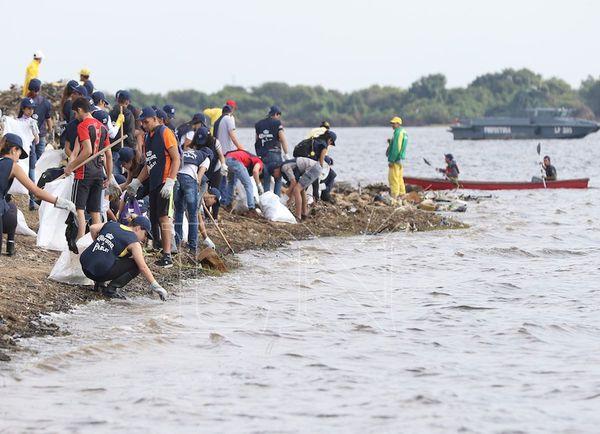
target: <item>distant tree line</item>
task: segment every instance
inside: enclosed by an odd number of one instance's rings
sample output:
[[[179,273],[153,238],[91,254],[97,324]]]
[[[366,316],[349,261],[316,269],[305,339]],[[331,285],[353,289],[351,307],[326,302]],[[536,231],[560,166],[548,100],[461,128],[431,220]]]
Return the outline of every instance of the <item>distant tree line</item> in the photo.
[[[561,78],[545,78],[527,69],[506,69],[501,72],[485,74],[478,77],[465,88],[447,88],[447,78],[441,74],[434,74],[423,77],[416,81],[407,89],[396,87],[374,85],[368,88],[348,93],[327,89],[320,86],[289,85],[278,82],[270,82],[248,89],[237,86],[227,86],[218,92],[209,94],[192,89],[171,91],[164,95],[154,93],[146,94],[138,90],[132,90],[132,101],[138,106],[173,104],[177,109],[177,119],[182,122],[188,119],[196,112],[208,107],[221,107],[227,99],[234,99],[238,105],[237,119],[240,126],[253,126],[256,121],[265,117],[269,107],[275,103],[282,108],[284,124],[291,127],[311,127],[317,125],[323,120],[330,120],[334,126],[370,126],[387,125],[393,114],[402,116],[406,125],[448,124],[461,117],[473,117],[506,114],[522,109],[536,107],[561,107],[573,109],[574,116],[592,119],[600,117],[600,78],[590,77],[583,81],[579,89],[574,89]]]

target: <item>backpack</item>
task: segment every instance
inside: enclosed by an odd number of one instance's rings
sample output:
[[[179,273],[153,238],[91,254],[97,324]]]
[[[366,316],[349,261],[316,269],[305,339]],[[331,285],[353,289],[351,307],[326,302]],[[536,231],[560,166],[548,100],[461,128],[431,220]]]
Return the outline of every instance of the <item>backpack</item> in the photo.
[[[294,147],[293,153],[293,157],[306,157],[314,159],[315,155],[314,146],[314,138],[309,138],[303,140]]]

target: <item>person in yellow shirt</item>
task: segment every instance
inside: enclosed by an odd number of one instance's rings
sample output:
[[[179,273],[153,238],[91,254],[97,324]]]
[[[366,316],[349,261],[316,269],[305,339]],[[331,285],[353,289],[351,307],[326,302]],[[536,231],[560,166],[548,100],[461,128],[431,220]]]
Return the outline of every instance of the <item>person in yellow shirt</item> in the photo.
[[[389,121],[394,131],[393,138],[388,140],[389,145],[386,154],[388,158],[388,164],[389,168],[388,179],[390,188],[390,192],[393,202],[396,203],[400,197],[406,193],[403,177],[403,167],[402,162],[405,158],[408,139],[406,132],[402,127],[402,119],[396,116]]]
[[[210,119],[210,133],[213,134],[213,127],[216,121],[221,117],[222,113],[222,108],[206,108],[202,113]],[[225,105],[231,106],[234,112],[237,108],[237,103],[232,99],[226,101]]]
[[[26,69],[26,75],[24,83],[22,96],[27,96],[29,83],[33,78],[38,78],[39,70],[39,66],[44,56],[42,52],[39,50],[33,54],[33,60],[29,64]]]

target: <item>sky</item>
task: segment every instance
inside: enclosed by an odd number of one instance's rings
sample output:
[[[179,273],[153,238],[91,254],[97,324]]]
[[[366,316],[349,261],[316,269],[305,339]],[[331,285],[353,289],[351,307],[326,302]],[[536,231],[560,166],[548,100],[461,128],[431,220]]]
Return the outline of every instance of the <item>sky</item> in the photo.
[[[500,1],[448,0],[389,1],[375,0],[316,1],[219,0],[210,2],[189,0],[76,2],[61,0],[2,0],[3,61],[0,70],[0,89],[23,82],[25,70],[35,50],[40,49],[46,54],[39,71],[42,81],[77,78],[82,66],[92,70],[91,78],[97,88],[109,91],[125,88],[137,88],[145,92],[161,92],[190,88],[213,93],[228,84],[250,88],[270,81],[322,86],[346,92],[368,87],[375,84],[405,87],[426,74],[441,73],[447,77],[449,87],[465,86],[479,75],[508,68],[528,68],[546,77],[557,76],[577,88],[587,76],[600,77],[600,2],[589,0],[504,0]]]

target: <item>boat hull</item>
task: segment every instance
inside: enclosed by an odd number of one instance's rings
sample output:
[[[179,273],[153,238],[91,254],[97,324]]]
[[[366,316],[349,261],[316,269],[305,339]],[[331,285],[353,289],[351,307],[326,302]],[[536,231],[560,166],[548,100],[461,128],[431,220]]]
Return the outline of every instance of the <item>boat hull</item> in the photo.
[[[523,140],[530,139],[573,139],[582,138],[591,133],[598,131],[598,127],[594,126],[559,126],[549,125],[545,126],[535,125],[513,125],[509,126],[493,125],[487,126],[483,125],[461,126],[452,126],[450,129],[453,135],[454,140],[510,140],[519,139]]]
[[[547,188],[552,189],[583,189],[588,188],[589,177],[579,179],[571,179],[552,181],[547,181],[546,186],[541,182],[503,182],[481,181],[458,181],[458,187],[462,189],[485,190],[515,190],[542,189]],[[449,190],[457,188],[456,184],[447,180],[430,178],[403,177],[405,184],[415,185],[427,190]]]

